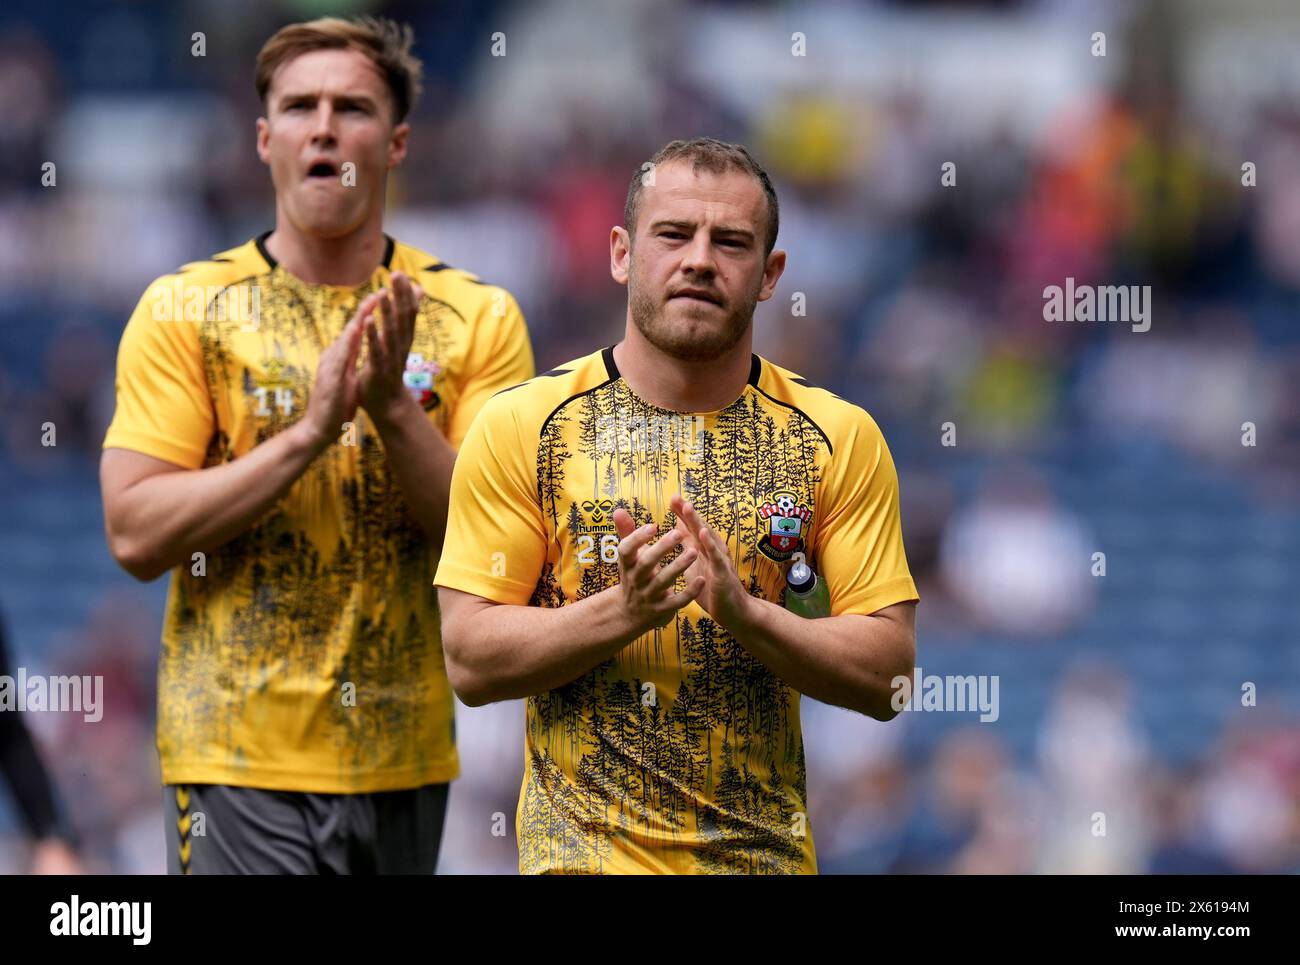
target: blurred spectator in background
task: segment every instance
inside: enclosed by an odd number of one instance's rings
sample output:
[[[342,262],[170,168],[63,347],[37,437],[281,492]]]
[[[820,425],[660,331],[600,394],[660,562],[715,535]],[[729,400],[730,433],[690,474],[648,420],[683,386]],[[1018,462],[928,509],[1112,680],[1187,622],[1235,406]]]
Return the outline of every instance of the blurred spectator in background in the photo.
[[[1147,749],[1129,715],[1128,683],[1116,671],[1097,665],[1078,665],[1067,671],[1039,737],[1040,766],[1045,786],[1044,839],[1036,870],[1051,873],[1138,874],[1146,868],[1151,848],[1149,818],[1141,785],[1150,765]]]
[[[1031,803],[1006,794],[1012,766],[1005,743],[992,731],[973,727],[960,729],[945,738],[932,757],[924,780],[920,783],[896,860],[890,870],[896,873],[1025,873],[1032,852],[1022,837],[1028,829],[1022,824],[1024,809]]]
[[[1057,504],[1048,486],[1026,465],[1004,469],[987,482],[973,503],[950,521],[940,552],[940,566],[946,582],[975,625],[999,633],[1041,638],[1052,637],[1069,629],[1089,608],[1094,580],[1089,571],[1091,554],[1095,541],[1076,517]]]

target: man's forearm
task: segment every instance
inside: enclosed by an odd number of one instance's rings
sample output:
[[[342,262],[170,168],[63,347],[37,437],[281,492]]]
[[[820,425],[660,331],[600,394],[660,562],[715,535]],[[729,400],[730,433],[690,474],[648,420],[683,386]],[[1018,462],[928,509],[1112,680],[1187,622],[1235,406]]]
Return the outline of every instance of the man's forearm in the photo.
[[[440,550],[445,533],[451,478],[457,452],[430,421],[414,398],[404,393],[401,401],[396,402],[387,412],[368,413],[380,436],[390,466],[414,517],[435,550]]]
[[[543,693],[570,682],[614,656],[645,630],[632,625],[621,598],[622,590],[616,585],[575,603],[556,608],[526,606],[494,605],[465,616],[450,628],[444,620],[444,639],[452,685],[462,700],[471,706]]]
[[[785,683],[803,694],[825,703],[848,708],[878,719],[889,719],[898,711],[891,706],[895,677],[912,675],[916,651],[912,635],[896,621],[873,616],[853,614],[817,619],[804,618],[770,602],[752,596],[743,621],[732,631],[738,642]]]
[[[231,462],[199,470],[180,470],[147,476],[123,490],[106,516],[109,541],[115,555],[136,578],[150,581],[178,564],[188,561],[194,552],[213,550],[250,529],[284,494],[329,443],[316,437],[305,423],[299,422]]]

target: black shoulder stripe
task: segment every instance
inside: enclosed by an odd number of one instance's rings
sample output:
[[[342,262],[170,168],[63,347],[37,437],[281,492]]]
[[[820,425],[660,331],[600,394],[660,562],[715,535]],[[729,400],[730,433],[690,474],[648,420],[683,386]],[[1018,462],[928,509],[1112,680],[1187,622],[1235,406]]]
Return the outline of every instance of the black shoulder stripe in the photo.
[[[499,395],[527,384],[537,378],[554,377],[570,373],[573,369],[563,368],[554,368],[546,372],[538,374],[532,379],[526,380],[498,391],[493,395]]]
[[[424,272],[439,272],[447,270],[460,271],[466,275],[466,281],[471,283],[485,286],[491,284],[473,276],[473,274],[445,263],[436,263],[424,267],[420,270]]]
[[[842,401],[847,401],[835,393],[819,385],[810,382],[801,376],[791,378],[794,383],[807,388],[824,390],[833,397]]]
[[[221,257],[214,257],[212,258],[186,263],[177,269],[173,274],[182,274],[188,271],[191,267],[208,263],[232,263],[232,259]]]

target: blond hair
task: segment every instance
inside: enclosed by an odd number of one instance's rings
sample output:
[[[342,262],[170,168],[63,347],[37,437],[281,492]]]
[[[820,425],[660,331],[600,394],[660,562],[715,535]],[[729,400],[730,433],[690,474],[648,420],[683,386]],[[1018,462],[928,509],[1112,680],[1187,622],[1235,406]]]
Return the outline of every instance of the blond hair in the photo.
[[[257,57],[255,77],[258,96],[264,105],[275,73],[280,67],[302,54],[321,49],[350,49],[365,53],[388,83],[394,109],[394,123],[402,122],[416,103],[421,90],[422,64],[411,52],[413,32],[409,25],[401,25],[389,19],[365,16],[349,19],[326,17],[306,22],[287,25],[275,33],[263,46]]]
[[[769,176],[743,145],[720,141],[710,137],[699,137],[688,140],[674,140],[663,146],[632,176],[625,202],[624,225],[630,236],[635,234],[647,164],[652,168],[676,160],[691,161],[694,173],[704,170],[720,175],[728,170],[736,170],[754,177],[763,189],[767,204],[764,250],[765,258],[773,250],[779,229],[779,208],[777,196]]]

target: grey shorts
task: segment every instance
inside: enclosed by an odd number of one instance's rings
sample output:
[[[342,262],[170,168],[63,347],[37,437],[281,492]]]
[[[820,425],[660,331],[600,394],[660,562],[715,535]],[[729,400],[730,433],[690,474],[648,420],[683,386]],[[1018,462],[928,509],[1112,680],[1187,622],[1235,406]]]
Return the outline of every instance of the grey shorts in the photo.
[[[163,787],[168,869],[169,874],[434,874],[444,822],[449,784],[443,783],[407,790],[353,794],[331,794],[278,791],[222,785],[169,785]]]

